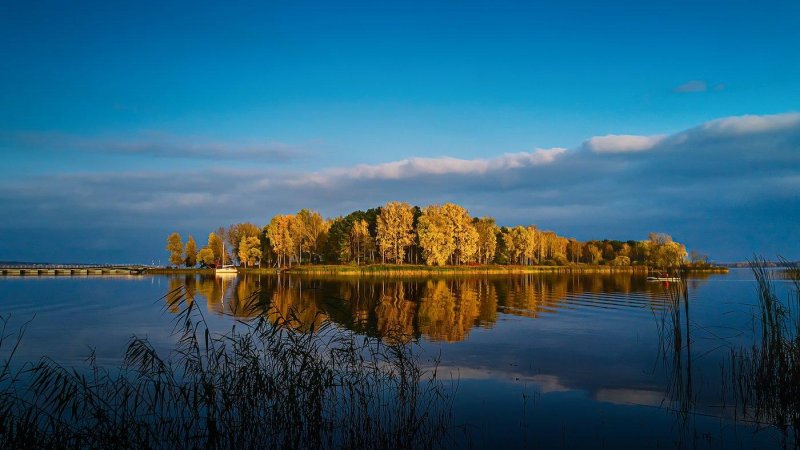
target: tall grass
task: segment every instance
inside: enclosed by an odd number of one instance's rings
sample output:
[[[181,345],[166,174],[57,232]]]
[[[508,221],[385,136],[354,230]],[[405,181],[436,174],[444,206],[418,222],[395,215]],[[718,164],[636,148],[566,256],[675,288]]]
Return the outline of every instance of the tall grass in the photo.
[[[759,302],[757,326],[760,331],[759,341],[749,348],[731,350],[731,384],[738,413],[748,420],[770,425],[779,429],[784,437],[784,447],[800,448],[800,273],[797,268],[791,268],[786,272],[791,282],[787,302],[782,303],[775,290],[773,271],[767,269],[766,261],[756,258],[751,265],[758,286]]]
[[[676,448],[695,447],[698,439],[694,422],[696,416],[697,392],[693,384],[693,363],[691,327],[688,284],[685,271],[680,271],[681,282],[662,283],[665,307],[657,312],[653,310],[656,321],[659,346],[657,355],[662,367],[665,369],[667,382],[663,398],[660,406],[675,414],[676,421],[674,425]]]
[[[14,371],[10,360],[21,337],[3,333],[0,348],[9,356],[0,368],[0,448],[314,448],[379,449],[402,448],[439,448],[448,446],[452,398],[446,384],[437,378],[436,370],[423,371],[415,345],[385,342],[344,331],[327,322],[307,332],[301,332],[294,314],[269,321],[266,314],[248,324],[240,323],[224,334],[213,334],[191,296],[183,286],[167,294],[168,306],[182,309],[175,324],[176,347],[166,355],[160,354],[147,339],[132,337],[120,367],[111,370],[98,365],[92,356],[83,370],[65,368],[47,357]]]

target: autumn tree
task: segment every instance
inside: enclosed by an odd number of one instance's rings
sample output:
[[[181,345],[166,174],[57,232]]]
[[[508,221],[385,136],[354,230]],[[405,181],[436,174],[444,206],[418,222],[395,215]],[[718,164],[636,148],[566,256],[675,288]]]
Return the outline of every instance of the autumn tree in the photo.
[[[371,238],[366,220],[362,219],[353,223],[350,229],[349,244],[351,258],[355,260],[357,265],[360,264],[365,255],[365,252],[371,248]]]
[[[222,237],[216,232],[209,233],[209,235],[207,243],[207,247],[213,252],[214,258],[214,263],[219,266],[224,265],[229,262],[229,258],[225,251]]]
[[[307,243],[305,223],[297,218],[296,216],[292,215],[288,225],[288,231],[291,236],[291,239],[294,245],[290,254],[295,256],[298,264],[302,264],[302,256],[304,247]]]
[[[608,241],[604,241],[602,247],[603,259],[610,261],[614,260],[616,258],[617,254],[615,249],[613,243]]]
[[[170,254],[169,260],[171,265],[175,266],[179,266],[184,262],[183,253],[183,244],[182,239],[179,233],[174,232],[168,236],[166,249]]]
[[[260,248],[261,242],[257,236],[253,236],[249,237],[245,236],[241,240],[238,246],[239,251],[238,256],[240,262],[244,263],[245,267],[251,266],[259,263],[262,257],[262,253]]]
[[[518,226],[506,229],[503,234],[503,239],[506,244],[509,264],[519,264],[522,247],[517,245],[522,243],[522,238],[520,235],[520,231],[524,227]]]
[[[414,242],[413,229],[413,224],[414,214],[413,209],[408,203],[402,202],[389,202],[381,208],[381,212],[377,218],[376,230],[377,242],[385,261],[387,259],[396,263],[402,263],[405,255],[405,248]]]
[[[442,207],[442,212],[446,216],[450,226],[450,232],[453,238],[455,248],[452,254],[452,261],[457,264],[472,262],[478,250],[478,233],[472,223],[472,219],[467,210],[461,206],[451,203],[445,203]]]
[[[581,242],[573,239],[570,239],[567,244],[566,248],[567,254],[568,259],[573,263],[577,263],[581,260],[582,254],[583,246]]]
[[[197,264],[197,260],[198,256],[197,245],[193,237],[191,234],[188,238],[184,248],[184,263],[186,267],[193,267]]]
[[[216,263],[216,259],[214,253],[212,249],[208,247],[203,247],[198,253],[197,257],[199,262],[200,262],[201,266],[210,267]]]
[[[261,231],[259,227],[255,224],[247,222],[243,223],[231,224],[225,232],[225,237],[231,251],[231,254],[238,257],[239,253],[239,246],[243,238],[250,237],[258,238]],[[239,262],[243,262],[241,258]]]
[[[440,205],[431,205],[424,208],[422,214],[419,219],[417,231],[420,245],[423,250],[423,257],[428,265],[445,265],[455,249],[455,242],[449,217]]]
[[[318,247],[322,244],[329,227],[329,223],[316,211],[305,209],[301,209],[295,217],[294,237],[299,247],[298,251],[302,253],[304,247],[309,254],[309,262],[314,262],[314,255],[318,255]]]
[[[487,264],[494,260],[497,247],[497,235],[500,229],[496,224],[494,219],[489,217],[483,217],[474,221],[474,225],[478,234],[477,257],[479,263]]]
[[[584,247],[584,258],[589,262],[593,264],[598,264],[602,259],[602,250],[598,246],[593,243],[587,243]]]
[[[567,254],[567,246],[569,242],[569,238],[558,236],[556,236],[553,252],[553,258],[557,263],[561,265],[565,265],[568,263]]]
[[[648,241],[643,244],[647,251],[646,261],[649,266],[661,268],[675,267],[685,263],[687,255],[686,249],[684,245],[673,241],[672,237],[666,234],[660,233],[650,233]]]
[[[272,246],[272,249],[278,258],[278,265],[281,266],[285,263],[291,266],[291,257],[295,248],[295,233],[298,229],[295,225],[295,217],[292,215],[276,215],[271,220],[267,230],[267,235]]]
[[[535,226],[531,225],[524,228],[524,233],[522,234],[523,260],[523,264],[530,265],[536,261],[540,261],[544,252],[543,240],[540,231]]]
[[[629,266],[631,262],[629,257],[627,256],[619,255],[614,258],[610,263],[613,266]]]

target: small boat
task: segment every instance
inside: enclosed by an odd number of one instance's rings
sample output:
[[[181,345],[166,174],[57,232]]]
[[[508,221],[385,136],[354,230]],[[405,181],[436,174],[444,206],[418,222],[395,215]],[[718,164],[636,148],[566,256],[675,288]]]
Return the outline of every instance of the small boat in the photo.
[[[220,267],[215,269],[215,274],[220,275],[228,275],[237,274],[238,272],[237,268],[233,265],[223,265]],[[222,258],[224,263],[225,254],[224,241],[223,246]]]
[[[682,281],[680,277],[671,276],[666,272],[652,272],[647,276],[646,281],[651,282],[677,282]]]
[[[219,275],[228,274],[237,274],[238,272],[237,268],[235,266],[231,265],[223,265],[222,267],[218,268],[215,269],[215,274]]]

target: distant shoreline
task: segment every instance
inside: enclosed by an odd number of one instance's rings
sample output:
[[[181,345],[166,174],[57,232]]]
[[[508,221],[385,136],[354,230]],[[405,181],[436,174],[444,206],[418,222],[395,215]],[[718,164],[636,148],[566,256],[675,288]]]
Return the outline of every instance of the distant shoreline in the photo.
[[[361,266],[349,265],[306,265],[280,269],[274,267],[262,268],[239,268],[239,273],[250,274],[274,274],[279,273],[297,275],[335,275],[348,276],[423,275],[461,275],[551,273],[611,273],[648,274],[649,267],[643,265],[627,266],[593,265],[540,266],[496,265],[458,266],[434,266],[403,264],[378,264]],[[214,269],[202,268],[160,268],[146,270],[150,274],[214,274]],[[688,273],[726,273],[730,270],[725,267],[707,267],[705,268],[684,268]]]

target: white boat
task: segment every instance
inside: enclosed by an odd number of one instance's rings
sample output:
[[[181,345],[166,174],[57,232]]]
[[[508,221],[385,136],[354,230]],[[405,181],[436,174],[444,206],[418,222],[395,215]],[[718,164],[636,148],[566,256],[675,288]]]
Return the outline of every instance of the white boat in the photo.
[[[215,274],[219,275],[228,274],[237,274],[238,272],[237,268],[235,266],[231,265],[225,265],[223,266],[215,269]]]
[[[681,281],[681,278],[672,276],[665,272],[652,272],[647,276],[646,281],[651,282],[677,282]]]
[[[215,269],[215,274],[220,275],[228,275],[237,274],[238,272],[237,268],[233,265],[223,265],[220,267]],[[224,241],[223,246],[222,259],[224,263],[225,254]]]

